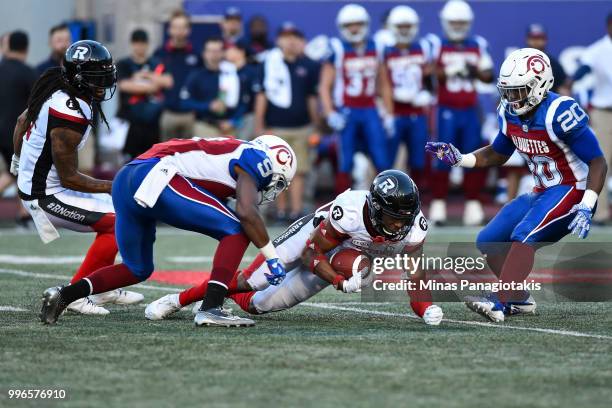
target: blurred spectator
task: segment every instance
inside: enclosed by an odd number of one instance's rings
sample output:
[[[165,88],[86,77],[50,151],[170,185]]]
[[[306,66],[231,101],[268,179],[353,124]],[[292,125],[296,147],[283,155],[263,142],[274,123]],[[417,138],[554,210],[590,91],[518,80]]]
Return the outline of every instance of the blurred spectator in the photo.
[[[572,79],[567,82],[571,90],[571,85],[589,73],[594,75],[596,84],[591,101],[592,108],[590,112],[591,124],[600,144],[605,157],[609,163],[612,158],[612,13],[607,16],[607,34],[587,48],[581,58],[581,65],[575,73]],[[594,221],[601,223],[608,221],[610,217],[609,204],[610,206],[608,183],[606,182],[599,198],[597,211],[594,217]]]
[[[37,78],[36,72],[25,64],[27,57],[29,42],[27,34],[22,31],[16,31],[7,35],[8,45],[3,54],[3,58],[0,62],[0,149],[1,157],[0,161],[4,161],[4,169],[0,168],[0,194],[16,180],[8,172],[13,156],[13,134],[18,116],[26,109],[31,89]],[[20,205],[18,224],[25,225],[31,219],[25,209]]]
[[[279,31],[277,39],[278,48],[268,52],[265,57],[260,78],[262,91],[256,95],[255,118],[255,134],[270,133],[281,137],[291,145],[297,157],[297,173],[292,182],[288,192],[291,203],[289,219],[294,220],[301,216],[303,210],[304,176],[310,169],[309,137],[314,131],[313,124],[318,122],[317,111],[317,92],[319,68],[318,64],[303,55],[303,33],[291,23],[285,23]],[[287,199],[285,193],[277,200],[278,218],[283,219],[287,214]]]
[[[194,116],[191,111],[182,107],[179,95],[187,77],[196,69],[201,66],[201,59],[194,51],[189,39],[191,32],[191,24],[188,16],[182,10],[177,10],[171,15],[168,26],[168,41],[154,53],[155,60],[162,64],[165,73],[169,73],[172,77],[172,85],[164,91],[164,109],[160,118],[161,140],[167,140],[173,138],[189,138],[193,137]]]
[[[71,34],[68,25],[64,23],[62,23],[51,28],[49,32],[49,48],[51,49],[51,53],[47,60],[40,63],[36,68],[39,75],[41,74],[49,68],[60,66],[64,55],[66,51],[72,42]]]
[[[204,66],[191,74],[187,79],[181,93],[181,104],[184,109],[188,109],[195,112],[196,120],[193,135],[204,138],[216,137],[224,135],[233,135],[235,129],[239,127],[241,118],[245,108],[240,99],[240,85],[236,67],[231,63],[224,61],[224,44],[222,39],[218,37],[211,37],[206,40],[203,47],[203,56]]]
[[[135,157],[147,150],[154,144],[159,142],[159,119],[162,108],[159,92],[172,86],[172,77],[168,74],[162,74],[163,67],[153,58],[149,58],[149,43],[147,34],[144,30],[138,29],[131,33],[131,55],[117,62],[118,87],[120,92],[120,103],[117,117],[129,121],[129,128],[123,152],[130,159]]]
[[[229,47],[225,52],[225,57],[227,61],[233,64],[236,68],[240,83],[240,102],[244,107],[244,111],[240,125],[235,135],[240,139],[249,140],[254,136],[254,109],[255,95],[260,89],[259,81],[257,80],[258,72],[258,65],[247,63],[247,52],[245,48],[242,44],[236,44]]]
[[[546,53],[551,63],[551,67],[553,72],[554,82],[553,86],[551,90],[556,93],[560,93],[564,95],[569,95],[569,90],[564,85],[567,79],[567,76],[562,66],[556,58],[551,55],[545,50],[548,42],[547,34],[544,27],[540,24],[530,24],[527,31],[526,41],[526,45],[531,48],[534,48]]]
[[[0,57],[2,57],[8,50],[8,46],[9,34],[11,33],[5,33],[1,35],[0,36]]]
[[[269,50],[272,46],[270,43],[268,36],[268,23],[264,16],[256,15],[251,18],[248,23],[248,45],[247,43],[249,57],[251,57],[258,62],[262,62],[265,51]]]
[[[242,37],[243,33],[243,24],[242,17],[241,13],[239,9],[235,7],[228,7],[225,12],[223,21],[221,23],[222,39],[223,37],[224,47],[227,47],[234,44],[240,41],[243,41]]]

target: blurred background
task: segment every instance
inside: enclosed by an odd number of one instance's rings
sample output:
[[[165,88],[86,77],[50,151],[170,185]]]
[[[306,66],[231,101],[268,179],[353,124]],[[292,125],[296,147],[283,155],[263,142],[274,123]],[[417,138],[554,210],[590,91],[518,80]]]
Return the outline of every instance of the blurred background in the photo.
[[[302,164],[294,187],[269,212],[269,221],[285,224],[324,203],[348,185],[346,179],[338,178],[338,135],[325,119],[318,93],[319,69],[329,54],[329,38],[340,36],[336,21],[339,9],[349,2],[306,0],[299,1],[115,0],[25,0],[0,3],[0,27],[2,59],[19,59],[38,74],[58,63],[70,42],[90,38],[106,44],[117,62],[119,85],[114,98],[102,105],[111,127],[101,126],[79,155],[80,169],[98,177],[112,178],[119,167],[157,142],[176,137],[209,137],[229,135],[249,140],[263,131],[274,131],[292,143]],[[612,106],[591,106],[592,93],[600,85],[592,72],[578,69],[585,64],[582,57],[589,46],[609,34],[612,2],[588,0],[468,1],[473,13],[470,34],[486,40],[486,48],[492,60],[494,77],[505,56],[514,49],[528,45],[541,49],[558,62],[555,91],[574,96],[587,109],[612,110]],[[451,171],[449,191],[438,192],[428,157],[417,169],[412,159],[425,154],[406,141],[392,155],[393,167],[407,170],[416,179],[424,202],[424,212],[441,224],[480,225],[493,216],[503,203],[534,186],[522,158],[516,157],[504,169],[493,169],[482,175],[484,184],[469,200],[479,204],[468,211],[461,170]],[[389,11],[397,5],[410,5],[419,16],[418,38],[431,44],[445,35],[439,14],[445,1],[424,1],[361,1],[370,18],[369,34],[380,48],[394,43],[386,21]],[[264,71],[270,50],[279,47],[286,61],[297,64],[293,78],[300,86],[289,108],[274,110],[266,99]],[[493,83],[474,82],[478,96],[478,136],[481,146],[497,134],[496,110],[499,96]],[[9,163],[0,163],[0,222],[6,226],[31,227],[20,207],[12,178],[7,171]],[[367,188],[376,171],[365,148],[355,156],[348,184],[355,188]],[[427,140],[437,140],[437,89],[433,85],[431,101],[422,109],[427,121]],[[3,117],[0,139],[4,151],[10,150],[11,118]],[[444,214],[429,214],[432,199],[445,201]],[[264,114],[255,112],[258,95],[268,106]],[[596,219],[599,224],[608,223],[608,211],[604,209]],[[174,78],[171,88],[156,79],[164,75]],[[11,103],[0,100],[0,117]],[[14,32],[27,35],[25,50],[21,39]],[[380,141],[384,146],[393,138],[392,133]],[[387,116],[382,105],[379,110],[381,121]],[[6,79],[0,75],[0,87],[7,87]],[[437,64],[432,52],[431,64]]]

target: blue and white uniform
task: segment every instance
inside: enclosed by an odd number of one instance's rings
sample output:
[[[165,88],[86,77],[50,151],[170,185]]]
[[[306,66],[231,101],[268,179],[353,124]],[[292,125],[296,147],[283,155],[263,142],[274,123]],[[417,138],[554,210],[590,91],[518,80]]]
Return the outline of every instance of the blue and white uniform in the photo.
[[[518,197],[504,206],[496,216],[478,235],[477,242],[481,250],[485,243],[517,241],[527,243],[556,242],[569,233],[568,226],[573,218],[570,214],[571,207],[580,202],[584,194],[590,161],[603,155],[597,140],[588,123],[589,117],[574,99],[550,92],[534,112],[530,119],[524,120],[517,116],[512,116],[500,108],[499,113],[499,124],[500,130],[491,147],[498,153],[510,156],[516,149],[527,163],[535,181],[534,191]]]
[[[160,221],[178,228],[205,234],[218,240],[242,232],[241,224],[236,214],[224,204],[226,198],[235,196],[237,175],[234,166],[240,167],[252,177],[261,192],[270,182],[272,175],[272,163],[262,148],[252,143],[228,138],[202,139],[195,138],[186,140],[173,139],[156,145],[123,168],[117,175],[113,183],[112,197],[116,212],[116,233],[118,246],[124,262],[136,277],[145,280],[153,272],[153,244],[155,240],[156,222]],[[152,181],[149,186],[145,186],[145,178]]]

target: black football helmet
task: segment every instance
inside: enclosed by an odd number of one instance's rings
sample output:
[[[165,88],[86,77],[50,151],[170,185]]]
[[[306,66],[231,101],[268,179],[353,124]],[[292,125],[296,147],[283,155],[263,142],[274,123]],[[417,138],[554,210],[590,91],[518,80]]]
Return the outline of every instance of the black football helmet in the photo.
[[[98,101],[103,101],[111,99],[116,89],[117,76],[116,75],[116,68],[113,62],[112,56],[106,47],[100,43],[92,40],[82,40],[74,43],[68,48],[64,56],[63,63],[63,70],[66,81],[71,85],[80,91],[85,93]]]
[[[415,183],[408,175],[401,171],[397,170],[387,170],[378,174],[373,181],[367,198],[368,208],[370,219],[375,230],[386,239],[394,241],[399,241],[406,237],[412,226],[416,217],[420,211],[420,201],[418,189]],[[384,214],[391,217],[405,221],[404,226],[396,232],[388,231],[384,226],[382,218]]]

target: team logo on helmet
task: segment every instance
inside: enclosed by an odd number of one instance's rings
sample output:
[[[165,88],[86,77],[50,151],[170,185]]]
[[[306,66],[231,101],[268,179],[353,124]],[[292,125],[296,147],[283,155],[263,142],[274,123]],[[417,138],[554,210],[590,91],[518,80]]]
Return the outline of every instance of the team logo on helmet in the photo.
[[[78,61],[86,61],[91,53],[91,49],[88,44],[83,44],[75,47],[72,53],[71,59]]]
[[[278,145],[270,147],[270,149],[277,149],[276,158],[277,162],[281,164],[282,165],[289,164],[290,167],[293,163],[293,156],[289,150],[284,146],[280,145]]]
[[[383,180],[376,186],[378,190],[382,193],[383,196],[386,196],[394,194],[397,190],[399,185],[398,181],[395,177],[391,176],[389,176]]]
[[[549,66],[543,57],[543,56],[537,54],[532,56],[527,59],[527,71],[528,73],[531,69],[535,74],[539,74],[542,72]]]

